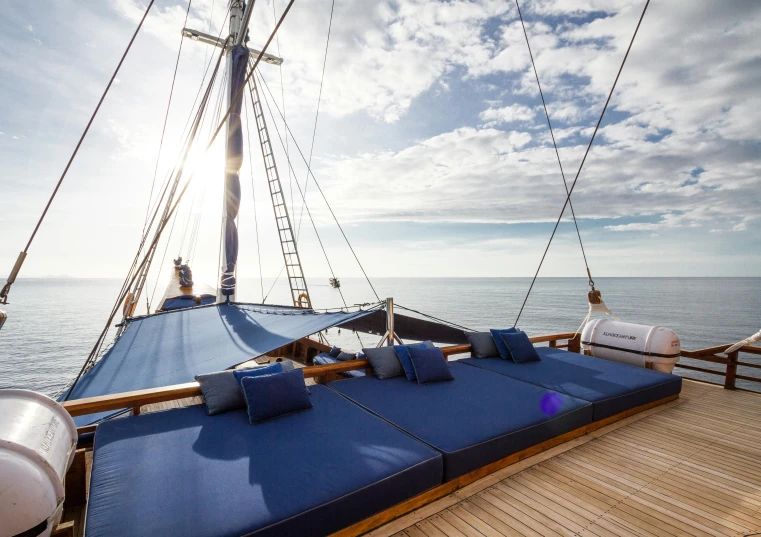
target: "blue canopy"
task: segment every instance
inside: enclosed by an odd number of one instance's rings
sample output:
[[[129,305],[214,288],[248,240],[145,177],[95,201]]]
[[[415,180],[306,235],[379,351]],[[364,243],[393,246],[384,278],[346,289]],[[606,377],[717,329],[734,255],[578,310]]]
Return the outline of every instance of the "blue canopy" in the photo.
[[[322,313],[292,307],[230,303],[166,312],[135,319],[103,357],[73,386],[69,400],[165,386],[193,381],[195,375],[222,370],[270,352],[294,341],[325,329],[365,315],[367,311]]]

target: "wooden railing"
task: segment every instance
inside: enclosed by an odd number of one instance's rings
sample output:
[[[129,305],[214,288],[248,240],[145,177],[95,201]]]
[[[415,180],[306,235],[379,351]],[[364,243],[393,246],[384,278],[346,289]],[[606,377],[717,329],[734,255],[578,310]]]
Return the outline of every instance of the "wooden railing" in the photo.
[[[717,346],[693,351],[687,350],[681,350],[681,357],[726,365],[724,371],[694,366],[678,362],[677,367],[688,370],[696,371],[720,376],[724,376],[724,387],[728,389],[735,389],[737,379],[761,383],[761,378],[737,374],[737,366],[742,366],[757,369],[761,369],[761,364],[738,361],[740,353],[745,353],[755,355],[761,355],[761,347],[757,347],[746,345],[735,351],[724,356],[719,355],[732,345]]]
[[[63,403],[64,408],[73,416],[85,415],[100,412],[127,409],[132,409],[133,414],[139,414],[142,406],[179,399],[202,396],[198,382],[190,382],[183,384],[128,392],[67,401]],[[309,366],[302,369],[305,378],[313,378],[319,383],[326,383],[340,378],[340,373],[355,370],[365,370],[372,374],[370,363],[365,359],[348,361],[327,365]],[[579,353],[580,347],[579,339],[575,333],[562,333],[531,337],[532,343],[548,343],[551,348],[566,348],[570,351]],[[443,354],[448,358],[455,355],[470,353],[471,349],[470,345],[456,345],[441,348]],[[558,343],[566,340],[564,344]]]

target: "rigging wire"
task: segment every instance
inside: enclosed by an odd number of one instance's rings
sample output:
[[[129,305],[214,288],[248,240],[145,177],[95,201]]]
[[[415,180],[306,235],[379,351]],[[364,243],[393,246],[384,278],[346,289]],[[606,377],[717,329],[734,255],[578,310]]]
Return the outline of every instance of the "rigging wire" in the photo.
[[[156,232],[147,252],[138,267],[134,270],[138,260],[144,243],[151,228],[158,214],[160,206],[160,201],[156,203],[155,211],[136,256],[131,269],[114,304],[105,325],[83,365],[68,391],[65,400],[69,398],[71,391],[84,373],[88,366],[92,364],[99,354],[110,326],[120,305],[127,295],[127,291],[133,284],[151,256],[151,252],[159,240],[160,236],[188,187],[193,176],[186,182],[173,206],[165,218],[160,221],[157,227]],[[220,52],[215,69],[204,96],[195,115],[194,125],[188,135],[186,142],[185,157],[178,163],[181,167],[178,173],[181,173],[190,147],[194,142],[203,113],[208,103],[208,99],[219,69],[223,52]],[[169,185],[168,181],[160,199],[164,197]]]
[[[335,273],[331,264],[323,243],[311,214],[311,212],[306,204],[306,200],[298,180],[296,180],[296,184],[302,199],[303,206],[306,207],[307,213],[315,232],[319,244],[324,256],[332,277],[336,278]],[[270,103],[265,93],[264,99],[271,118],[275,127],[278,138],[284,149],[284,143],[275,119]],[[338,290],[342,301],[345,307],[348,307],[343,292],[339,286]],[[250,92],[252,104],[252,108],[256,108],[253,101],[253,85]],[[289,168],[292,168],[292,164],[289,158],[287,158]],[[361,344],[363,344],[358,334],[355,332]],[[261,72],[259,76],[261,79]]]
[[[255,191],[254,180],[253,166],[250,139],[250,118],[247,103],[244,98],[244,109],[246,121],[246,134],[248,146],[248,152],[251,181],[252,195],[252,201],[254,212],[255,231],[256,235],[257,257],[259,269],[261,294],[262,298],[262,303],[264,303],[265,298],[263,286],[263,279],[260,246],[260,240],[259,233]]]
[[[37,233],[59,189],[91,126],[122,65],[144,22],[155,0],[150,0],[146,9],[122,56],[86,126],[49,199],[26,245],[19,257],[10,277],[8,281],[0,292],[0,303],[7,303],[7,298],[10,288]]]
[[[474,332],[475,330],[466,327],[455,323],[450,321],[444,320],[422,312],[401,305],[395,302],[394,307],[406,310],[420,315],[431,319],[451,326],[457,328],[467,331]]]
[[[258,55],[249,73],[236,94],[231,100],[228,108],[224,116],[204,150],[204,154],[208,153],[226,120],[235,105],[242,95],[244,86],[248,83],[258,65],[293,4],[295,0],[290,0],[279,21]],[[66,395],[65,400],[68,399],[74,387],[96,355],[115,315],[119,304],[119,298],[98,340]],[[173,214],[195,176],[195,170],[185,183],[168,213],[159,224],[149,250],[154,248],[169,219]],[[141,271],[148,259],[147,253],[137,271]],[[127,288],[131,287],[137,277],[137,273],[132,276]],[[218,59],[216,70],[220,64]]]
[[[333,218],[350,250],[352,253],[365,278],[377,299],[381,300],[358,257],[347,237],[335,214],[319,184],[296,140],[287,123],[285,123],[285,127],[289,131],[296,147],[302,159],[306,165],[308,172],[311,176]],[[272,93],[268,85],[261,72],[258,72],[259,77],[270,94]],[[276,102],[272,102],[282,119],[283,116],[278,107]],[[309,211],[307,206],[307,213]]]
[[[289,189],[291,201],[291,213],[295,214],[295,209],[293,191],[293,186],[292,186],[294,174],[292,173],[290,168],[288,168],[289,185]],[[285,103],[283,74],[282,61],[279,65],[279,73],[281,88],[281,100],[283,108],[284,116],[286,111]],[[289,158],[289,138],[286,132],[285,146],[286,148],[286,157]],[[272,0],[273,21],[277,21],[275,0]],[[282,58],[279,41],[279,36],[276,36],[277,55]]]
[[[164,252],[163,253],[161,261],[161,265],[163,266],[169,247],[174,228],[177,220],[177,217],[179,213],[175,213],[168,237]],[[150,314],[150,307],[153,302],[158,283],[159,278],[157,276],[153,291],[151,295],[150,301],[147,302],[147,309],[146,314]]]
[[[308,166],[311,166],[319,114],[327,60],[331,33],[334,10],[335,4],[335,0],[332,0],[329,23],[326,41],[321,77],[314,123],[308,163]],[[303,219],[304,206],[302,205],[296,233],[296,238],[298,239]],[[307,173],[304,189],[305,195],[309,184],[309,173]]]
[[[530,294],[559,225],[566,207],[570,200],[571,195],[577,183],[578,179],[595,138],[614,91],[631,49],[650,2],[650,0],[647,0],[637,24],[630,42],[606,101],[582,160],[566,198],[540,262],[514,324],[516,326],[524,309]]]
[[[568,187],[561,161],[549,114],[538,75],[538,73],[533,55],[519,3],[519,0],[515,0],[529,54],[539,91],[555,152],[566,194],[569,195]],[[571,211],[587,273],[590,287],[594,290],[594,282],[592,279],[583,244],[577,220],[572,202],[569,197],[569,207]]]
[[[164,120],[162,130],[154,171],[146,212],[143,230],[144,233],[147,223],[150,212],[151,201],[154,190],[166,130],[176,79],[182,48],[184,41],[184,33],[181,32],[181,38],[174,69],[166,111]],[[189,0],[184,22],[183,27],[187,27],[187,22],[192,3],[192,0]]]
[[[176,159],[173,169],[167,174],[161,196],[156,201],[153,212],[154,215],[149,226],[144,232],[131,266],[125,278],[123,285],[126,285],[131,276],[139,258],[159,210],[161,204],[171,182],[171,177],[173,177],[182,158],[183,150],[181,149]],[[206,76],[213,61],[213,55],[207,64],[196,94],[183,130],[184,141],[182,147],[185,147],[191,135],[188,129],[191,125],[194,116],[198,116],[199,111],[193,112],[203,89]],[[122,299],[125,289],[122,289],[117,298],[114,308],[116,308]],[[229,16],[231,7],[228,7],[223,23],[223,27]],[[216,78],[218,66],[216,66],[213,75]],[[221,28],[217,40],[221,36],[222,30]],[[217,61],[218,65],[222,55]]]

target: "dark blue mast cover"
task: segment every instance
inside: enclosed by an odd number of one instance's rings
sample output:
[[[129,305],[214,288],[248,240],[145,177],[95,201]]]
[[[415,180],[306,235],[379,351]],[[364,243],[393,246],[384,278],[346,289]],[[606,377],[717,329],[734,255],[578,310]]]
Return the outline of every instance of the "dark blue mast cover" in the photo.
[[[228,121],[228,132],[225,174],[225,248],[224,271],[221,277],[220,286],[221,293],[228,296],[235,293],[235,269],[238,253],[238,233],[235,221],[239,212],[241,192],[239,173],[243,158],[243,140],[241,122],[241,109],[243,100],[242,96],[233,102]],[[245,81],[246,71],[249,55],[248,49],[242,45],[235,45],[232,50],[232,71],[230,89],[231,98],[235,98]]]
[[[98,362],[84,374],[71,390],[70,400],[165,386],[193,381],[195,375],[223,370],[275,350],[289,343],[331,327],[367,315],[367,311],[321,313],[292,307],[230,303],[205,306],[156,314],[133,320],[122,335]],[[78,425],[91,423],[113,412],[74,418]]]

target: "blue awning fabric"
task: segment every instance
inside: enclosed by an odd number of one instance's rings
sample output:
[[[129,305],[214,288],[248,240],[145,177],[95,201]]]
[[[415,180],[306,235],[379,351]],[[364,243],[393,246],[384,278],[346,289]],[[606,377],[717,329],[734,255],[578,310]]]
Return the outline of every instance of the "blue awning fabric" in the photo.
[[[313,311],[291,307],[229,303],[160,313],[133,320],[121,336],[108,351],[72,388],[69,400],[165,386],[193,381],[195,375],[223,370],[272,351],[292,342],[325,329],[368,314],[368,311],[318,313]]]

